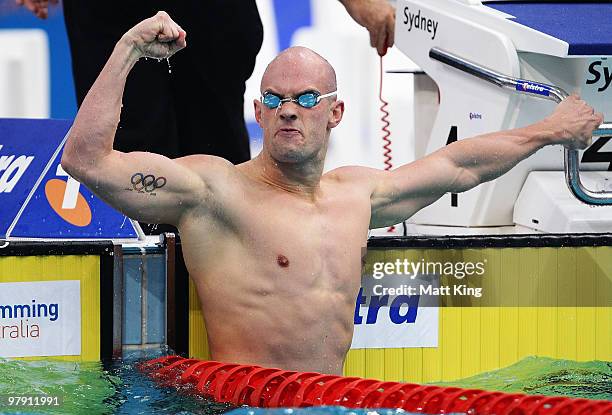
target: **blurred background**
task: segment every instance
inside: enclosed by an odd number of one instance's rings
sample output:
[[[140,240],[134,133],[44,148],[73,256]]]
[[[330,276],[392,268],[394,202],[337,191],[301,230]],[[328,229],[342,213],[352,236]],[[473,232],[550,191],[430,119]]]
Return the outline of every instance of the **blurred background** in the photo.
[[[254,118],[252,100],[259,97],[259,83],[267,63],[279,52],[292,45],[302,45],[312,48],[330,61],[337,71],[340,98],[346,102],[346,115],[341,125],[332,132],[326,170],[343,165],[352,164],[383,168],[383,114],[379,97],[380,60],[375,50],[369,46],[369,36],[366,30],[352,20],[340,2],[327,0],[256,0],[264,27],[264,40],[253,74],[247,83],[245,98],[245,116],[251,140],[252,156],[261,150],[261,132]],[[40,118],[73,119],[77,109],[71,69],[70,52],[61,7],[51,6],[48,19],[40,21],[27,10],[16,5],[14,0],[0,0],[0,118]],[[407,58],[393,47],[384,58],[383,98],[389,102],[388,106],[394,167],[414,159],[413,130],[413,85],[411,73],[395,73],[419,69]],[[138,65],[167,65],[149,59]]]

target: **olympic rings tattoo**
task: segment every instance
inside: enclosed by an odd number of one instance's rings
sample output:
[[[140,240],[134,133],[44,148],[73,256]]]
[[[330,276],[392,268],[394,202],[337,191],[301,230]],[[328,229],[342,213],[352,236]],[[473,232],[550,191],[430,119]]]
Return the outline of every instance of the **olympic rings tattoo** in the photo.
[[[163,187],[167,182],[166,178],[162,176],[157,178],[152,175],[145,175],[142,173],[135,173],[131,178],[131,183],[134,190],[150,193],[158,189]]]

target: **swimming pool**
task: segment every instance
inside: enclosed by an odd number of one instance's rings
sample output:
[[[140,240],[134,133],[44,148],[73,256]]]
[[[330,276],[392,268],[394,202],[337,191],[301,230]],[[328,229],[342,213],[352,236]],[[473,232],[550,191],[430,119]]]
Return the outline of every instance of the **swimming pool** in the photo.
[[[0,359],[0,396],[19,395],[44,395],[61,398],[61,404],[56,407],[22,407],[10,409],[5,400],[0,407],[0,413],[55,413],[76,414],[80,413],[97,414],[222,414],[234,408],[202,398],[180,393],[172,388],[159,388],[148,376],[134,368],[137,362],[167,354],[169,349],[162,348],[143,351],[127,351],[123,358],[105,362],[68,362],[52,360],[38,361],[28,361]]]
[[[70,414],[86,412],[90,414],[224,414],[237,408],[189,394],[187,390],[178,390],[172,387],[161,387],[135,367],[138,362],[172,353],[168,348],[161,348],[144,351],[128,351],[123,358],[107,362],[78,363],[48,360],[44,361],[21,361],[4,359],[0,360],[0,396],[17,395],[44,395],[61,397],[62,402],[60,407],[14,408],[0,405],[0,413],[63,413]],[[454,385],[459,387],[543,395],[562,395],[595,399],[612,400],[612,362],[582,362],[536,357],[528,357],[511,366],[454,382],[432,383],[439,385]],[[327,414],[334,415],[367,414],[358,410],[346,410],[336,407],[323,407],[304,412],[309,415]],[[243,408],[236,415],[290,414],[289,412]],[[386,412],[378,410],[379,415]],[[391,411],[389,415],[400,412]]]

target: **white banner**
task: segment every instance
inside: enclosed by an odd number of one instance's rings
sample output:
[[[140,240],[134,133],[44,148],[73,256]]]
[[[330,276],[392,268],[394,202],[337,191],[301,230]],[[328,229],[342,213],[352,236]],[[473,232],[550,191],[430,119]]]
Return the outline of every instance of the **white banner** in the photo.
[[[76,280],[62,281],[0,283],[0,357],[52,356],[65,355],[81,355],[81,316],[80,281]]]
[[[355,316],[355,325],[351,349],[368,348],[395,348],[438,347],[439,308],[435,307],[415,307],[412,311],[406,304],[396,308],[385,306],[379,307],[361,307],[357,305]]]

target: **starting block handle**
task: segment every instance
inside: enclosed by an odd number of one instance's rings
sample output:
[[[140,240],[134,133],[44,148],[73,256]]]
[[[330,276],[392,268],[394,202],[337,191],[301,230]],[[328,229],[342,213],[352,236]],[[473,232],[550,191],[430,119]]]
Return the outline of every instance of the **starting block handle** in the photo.
[[[438,48],[432,48],[429,53],[429,57],[445,64],[498,86],[518,92],[554,101],[558,103],[570,95],[557,86],[511,77],[495,71]],[[566,182],[573,195],[584,203],[592,205],[612,205],[612,192],[600,191],[595,191],[585,188],[580,179],[578,150],[565,148],[564,166]],[[612,136],[612,123],[606,122],[593,132],[593,137]]]

